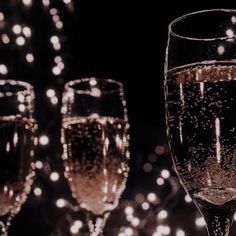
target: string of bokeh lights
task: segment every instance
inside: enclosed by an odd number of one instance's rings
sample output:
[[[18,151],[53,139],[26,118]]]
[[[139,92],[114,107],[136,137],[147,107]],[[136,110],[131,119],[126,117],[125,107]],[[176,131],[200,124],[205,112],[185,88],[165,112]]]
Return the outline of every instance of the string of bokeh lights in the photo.
[[[63,71],[65,67],[61,54],[62,54],[61,50],[62,46],[63,30],[64,25],[60,17],[60,13],[58,9],[54,7],[51,7],[51,0],[42,0],[42,3],[48,13],[51,17],[51,21],[54,28],[54,33],[49,37],[50,44],[54,52],[54,58],[51,70],[52,75],[57,79],[60,79],[63,74]],[[48,98],[53,107],[58,104],[58,98],[55,89],[51,88],[47,88],[45,92],[46,97]],[[43,147],[47,147],[50,143],[50,139],[48,135],[42,134],[39,138],[39,144]],[[60,173],[54,171],[49,174],[50,181],[54,183],[58,182],[60,178]],[[36,197],[40,198],[43,193],[41,186],[36,186],[33,191]],[[35,164],[36,169],[43,171],[45,163],[44,164],[41,160],[37,160]],[[56,206],[60,208],[64,207],[64,200],[59,198],[56,202]],[[72,9],[72,1],[68,0],[63,0],[69,9]]]

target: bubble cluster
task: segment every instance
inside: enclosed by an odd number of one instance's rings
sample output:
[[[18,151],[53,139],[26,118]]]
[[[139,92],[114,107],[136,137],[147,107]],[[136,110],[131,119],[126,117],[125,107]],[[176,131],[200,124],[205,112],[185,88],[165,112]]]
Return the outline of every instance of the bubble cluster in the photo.
[[[117,118],[107,117],[84,118],[78,117],[63,120],[63,127],[62,131],[65,142],[64,144],[65,164],[68,167],[66,172],[73,195],[80,204],[80,206],[96,214],[102,214],[106,211],[112,210],[117,206],[119,198],[124,189],[126,180],[128,175],[128,159],[126,155],[128,145],[126,125],[126,122]]]

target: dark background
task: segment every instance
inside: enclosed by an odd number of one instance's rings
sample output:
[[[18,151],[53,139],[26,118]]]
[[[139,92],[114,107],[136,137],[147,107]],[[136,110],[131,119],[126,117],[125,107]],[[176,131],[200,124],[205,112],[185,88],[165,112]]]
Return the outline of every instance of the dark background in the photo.
[[[9,25],[17,21],[25,22],[32,27],[32,39],[26,46],[20,49],[14,46],[6,48],[1,47],[0,60],[9,64],[9,73],[6,78],[21,78],[34,85],[37,98],[36,103],[36,116],[39,123],[39,135],[44,134],[48,135],[50,139],[49,146],[40,146],[36,158],[44,162],[44,170],[38,170],[35,185],[42,187],[43,193],[40,198],[31,193],[30,197],[20,213],[14,218],[9,235],[68,235],[70,224],[76,216],[68,209],[56,209],[55,200],[61,197],[73,202],[65,181],[62,177],[56,185],[49,180],[49,176],[52,171],[57,171],[62,174],[62,167],[60,159],[61,149],[59,140],[60,128],[60,103],[56,106],[52,106],[45,94],[47,88],[54,88],[60,101],[64,82],[77,78],[94,76],[113,78],[124,83],[129,115],[131,142],[131,171],[122,203],[108,223],[106,231],[108,235],[118,235],[119,227],[125,226],[129,227],[129,223],[124,220],[123,208],[128,204],[134,206],[136,214],[141,220],[141,225],[135,229],[135,235],[151,235],[155,227],[159,224],[169,224],[172,230],[170,235],[175,235],[175,230],[181,228],[189,235],[206,234],[205,228],[196,228],[195,218],[199,216],[193,204],[187,204],[183,201],[185,194],[179,187],[172,169],[165,131],[163,82],[164,78],[163,73],[168,24],[176,17],[193,11],[214,8],[236,8],[235,0],[168,1],[148,0],[112,0],[108,1],[76,0],[72,1],[73,6],[69,8],[60,0],[51,1],[50,8],[54,7],[58,9],[64,28],[61,32],[54,29],[48,8],[43,7],[41,1],[35,0],[30,8],[25,8],[20,1],[1,1],[0,6],[6,14]],[[149,214],[143,210],[140,204],[134,201],[136,194],[141,192],[145,198],[149,192],[154,192],[160,197],[160,203],[151,205]],[[54,55],[62,55],[66,67],[61,75],[56,76],[51,73]],[[172,177],[163,186],[157,188],[156,181],[163,168],[169,169]],[[62,49],[58,52],[53,51],[49,39],[54,34],[58,35],[62,43]],[[23,63],[22,55],[28,50],[32,51],[36,57],[33,66]],[[161,209],[165,209],[170,213],[165,223],[156,220],[156,216]],[[11,31],[7,28],[2,30]]]

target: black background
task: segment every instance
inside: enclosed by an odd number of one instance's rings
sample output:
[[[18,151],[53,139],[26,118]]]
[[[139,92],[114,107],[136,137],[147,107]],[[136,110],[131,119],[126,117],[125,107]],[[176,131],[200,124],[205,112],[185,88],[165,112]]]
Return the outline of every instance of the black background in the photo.
[[[69,69],[72,76],[88,76],[111,77],[124,82],[126,90],[131,123],[135,124],[148,122],[150,123],[163,125],[163,73],[168,24],[176,17],[193,11],[214,8],[231,8],[235,7],[235,3],[229,0],[221,1],[159,1],[149,0],[141,1],[121,0],[105,1],[101,0],[96,2],[88,0],[76,2],[78,12],[73,21],[71,32],[74,56]]]

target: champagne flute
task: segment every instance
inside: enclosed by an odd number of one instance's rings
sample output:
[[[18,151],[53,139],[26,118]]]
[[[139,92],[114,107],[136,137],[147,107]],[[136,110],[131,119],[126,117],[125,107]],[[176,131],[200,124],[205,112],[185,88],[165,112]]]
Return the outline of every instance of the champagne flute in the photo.
[[[188,14],[174,20],[169,26],[168,44],[166,52],[165,77],[166,119],[168,136],[174,164],[182,185],[190,195],[204,217],[207,225],[209,236],[230,235],[233,215],[235,211],[236,195],[236,52],[236,10],[222,9],[211,9]]]
[[[119,82],[109,79],[99,79],[91,77],[68,82],[65,86],[62,103],[62,113],[63,117],[62,124],[62,141],[64,151],[63,156],[65,167],[65,175],[67,179],[73,195],[79,206],[87,213],[90,235],[94,236],[101,235],[107,218],[110,212],[117,207],[121,195],[124,190],[129,170],[128,163],[129,159],[128,142],[129,138],[128,133],[128,124],[126,104],[124,96],[123,85]]]
[[[7,80],[0,80],[0,154],[1,152],[0,161],[0,236],[7,236],[7,232],[12,218],[18,213],[22,205],[25,201],[32,185],[34,173],[32,160],[34,155],[34,136],[36,124],[33,118],[34,102],[34,95],[33,88],[30,84],[21,81]]]

